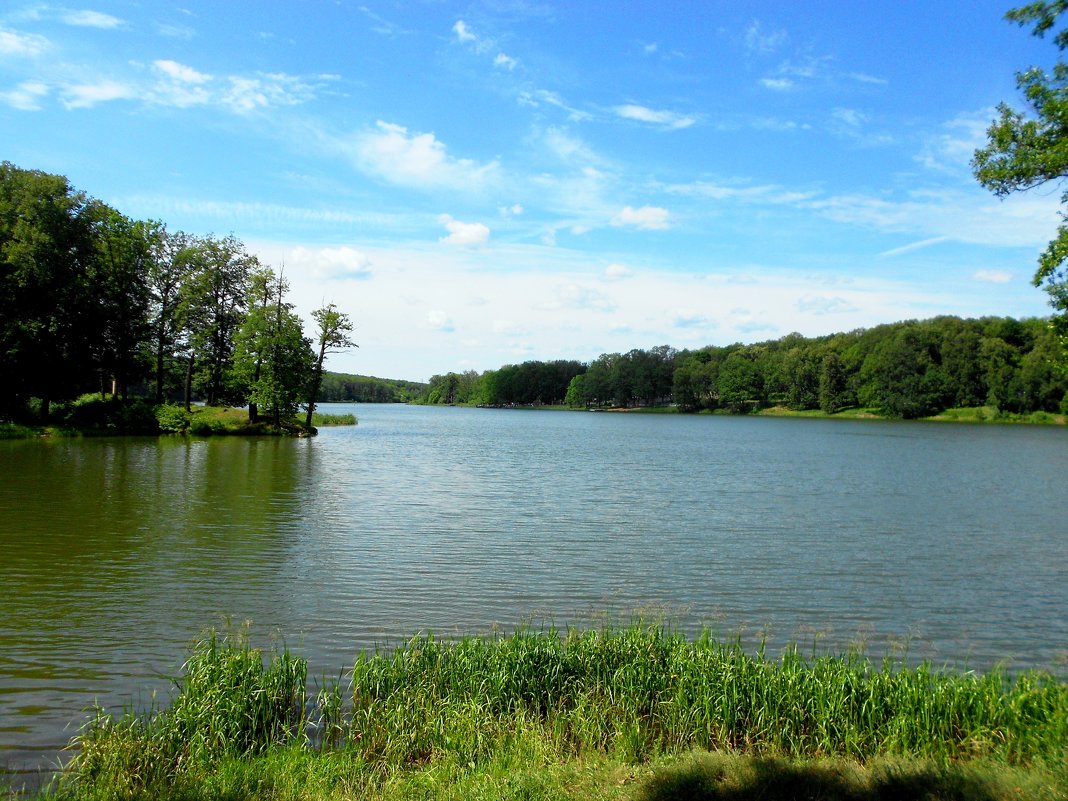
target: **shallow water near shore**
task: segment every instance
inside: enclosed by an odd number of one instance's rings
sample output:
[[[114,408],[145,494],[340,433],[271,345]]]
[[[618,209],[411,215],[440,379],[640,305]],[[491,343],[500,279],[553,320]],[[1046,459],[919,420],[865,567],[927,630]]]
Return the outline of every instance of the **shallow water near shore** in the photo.
[[[0,768],[22,772],[49,767],[94,700],[109,708],[150,705],[153,691],[166,692],[193,639],[208,626],[251,620],[260,643],[282,642],[311,661],[310,675],[337,676],[362,648],[386,647],[422,630],[444,635],[508,629],[527,621],[590,626],[644,611],[692,632],[704,625],[755,648],[765,638],[772,654],[790,640],[829,652],[863,644],[870,656],[895,653],[961,668],[1051,668],[1064,674],[1068,637],[1068,528],[1064,522],[1064,478],[1068,473],[1068,429],[825,420],[596,414],[452,408],[328,405],[323,411],[356,411],[360,426],[323,430],[318,438],[110,439],[0,442]]]

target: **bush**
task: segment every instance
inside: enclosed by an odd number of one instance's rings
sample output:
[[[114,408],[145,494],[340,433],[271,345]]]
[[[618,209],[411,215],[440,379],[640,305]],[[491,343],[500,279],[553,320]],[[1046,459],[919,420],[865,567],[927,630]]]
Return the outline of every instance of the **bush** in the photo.
[[[190,427],[191,416],[181,404],[163,404],[156,408],[155,415],[160,431],[167,433],[183,433]]]

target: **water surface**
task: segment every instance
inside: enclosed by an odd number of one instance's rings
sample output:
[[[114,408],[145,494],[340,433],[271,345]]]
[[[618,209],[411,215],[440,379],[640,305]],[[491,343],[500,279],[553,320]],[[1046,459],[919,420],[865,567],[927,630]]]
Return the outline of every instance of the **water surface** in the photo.
[[[704,624],[753,645],[765,636],[773,652],[790,640],[831,651],[862,643],[873,656],[896,651],[958,667],[1063,668],[1068,639],[1068,532],[1064,519],[1064,478],[1068,473],[1068,429],[670,415],[598,414],[367,405],[357,407],[359,427],[323,430],[318,438],[114,439],[0,442],[0,767],[23,771],[51,765],[90,704],[144,706],[178,669],[191,641],[209,626],[251,620],[261,643],[277,638],[311,660],[313,675],[337,675],[359,650],[393,644],[421,630],[447,634],[509,629],[525,621],[594,625],[645,610],[691,631]]]

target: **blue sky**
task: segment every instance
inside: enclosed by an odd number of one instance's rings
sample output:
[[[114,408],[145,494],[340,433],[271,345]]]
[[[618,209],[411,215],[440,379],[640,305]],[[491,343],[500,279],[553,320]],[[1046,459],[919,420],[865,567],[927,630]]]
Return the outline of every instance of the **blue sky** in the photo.
[[[576,358],[667,344],[681,348],[764,340],[796,331],[811,336],[935,314],[1045,316],[1045,294],[1029,284],[1037,254],[1057,228],[1058,192],[1049,190],[999,201],[976,185],[967,164],[1001,100],[1019,104],[1013,74],[1026,66],[1051,64],[1055,48],[1003,20],[1007,5],[987,0],[904,2],[473,2],[108,2],[56,5],[9,0],[0,11],[0,159],[68,176],[74,185],[137,219],[162,219],[171,230],[237,236],[265,262],[285,269],[299,312],[333,301],[355,320],[360,349],[331,359],[335,370],[421,380],[448,370],[489,369],[530,359]]]

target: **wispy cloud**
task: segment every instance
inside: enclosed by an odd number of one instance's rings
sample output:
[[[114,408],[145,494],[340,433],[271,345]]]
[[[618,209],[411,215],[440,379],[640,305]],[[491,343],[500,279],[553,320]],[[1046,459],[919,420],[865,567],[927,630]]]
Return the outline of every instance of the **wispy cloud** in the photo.
[[[695,117],[665,110],[655,110],[635,104],[628,104],[615,107],[614,112],[621,118],[648,123],[671,129],[682,129],[692,126],[696,121]]]
[[[611,220],[611,224],[616,227],[631,226],[643,230],[655,230],[666,229],[670,227],[670,214],[668,210],[660,207],[644,206],[636,209],[630,206],[626,206]]]
[[[559,93],[542,89],[522,90],[517,96],[517,102],[522,106],[534,107],[549,106],[554,107],[566,112],[570,120],[576,122],[593,120],[593,114],[569,104]]]
[[[977,281],[988,283],[1002,284],[1009,283],[1014,277],[1012,273],[1004,270],[999,270],[986,269],[976,271],[972,277]]]
[[[915,242],[896,248],[884,251],[877,255],[881,258],[887,258],[905,254],[937,244],[948,241],[949,236],[937,236]]]
[[[795,87],[795,83],[791,78],[762,78],[759,82],[763,87],[776,91],[789,91]]]
[[[101,103],[135,98],[138,93],[135,87],[121,82],[110,80],[104,80],[94,83],[71,85],[63,89],[63,105],[68,109],[80,109],[89,108]]]
[[[81,27],[90,27],[100,29],[112,29],[124,26],[125,22],[120,18],[101,12],[90,10],[76,10],[63,12],[60,18],[65,24]]]
[[[633,277],[634,271],[630,268],[622,264],[615,263],[607,266],[604,271],[605,277],[609,280],[616,281],[628,278]]]
[[[764,55],[773,53],[786,43],[788,36],[786,31],[781,29],[766,31],[759,20],[754,20],[747,27],[744,34],[744,41],[747,52]]]
[[[29,111],[36,111],[42,108],[41,101],[49,92],[49,88],[46,84],[35,81],[27,81],[6,92],[0,92],[0,102],[18,110]]]
[[[0,26],[0,54],[28,57],[38,56],[50,48],[50,41],[43,36],[16,31]]]
[[[464,20],[457,20],[452,27],[452,31],[457,42],[473,50],[476,54],[483,55],[497,51],[492,63],[495,67],[511,71],[519,64],[517,59],[501,51],[494,39],[477,34]]]

